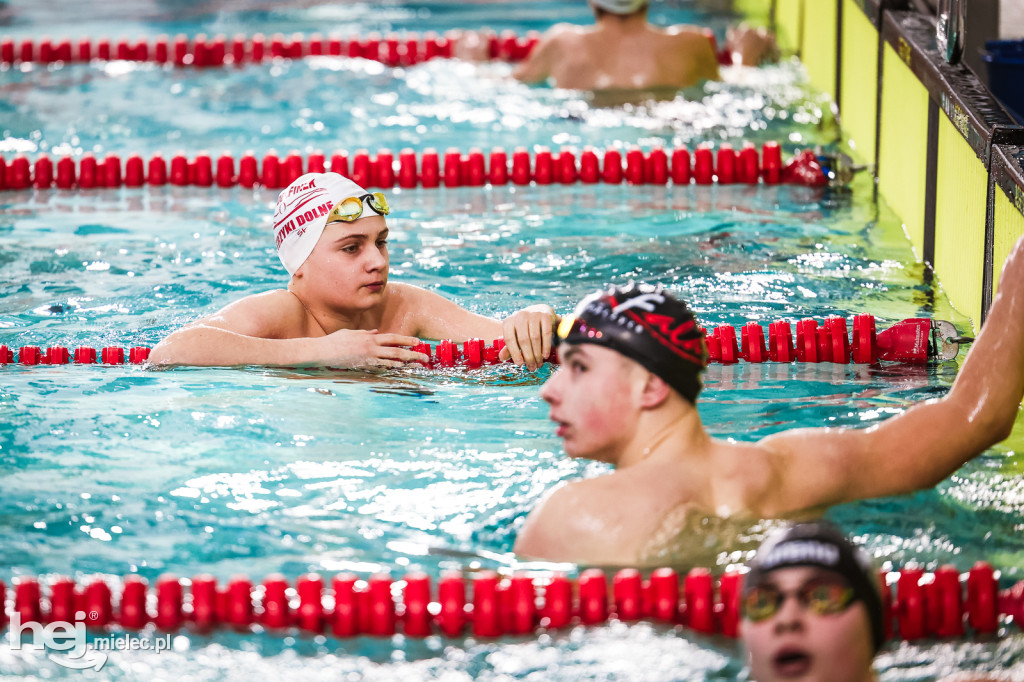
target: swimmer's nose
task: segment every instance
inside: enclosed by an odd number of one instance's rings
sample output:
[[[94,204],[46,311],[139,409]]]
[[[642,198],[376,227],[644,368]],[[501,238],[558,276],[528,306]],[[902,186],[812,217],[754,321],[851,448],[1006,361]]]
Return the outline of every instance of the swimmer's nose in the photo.
[[[367,262],[367,269],[370,271],[381,270],[387,267],[388,259],[386,253],[378,249],[369,249],[369,256]]]
[[[804,625],[805,607],[799,603],[797,599],[792,597],[786,597],[780,606],[778,611],[775,616],[775,628],[776,632],[783,633],[789,631],[801,631]]]
[[[562,370],[557,370],[542,386],[540,390],[540,395],[543,400],[550,404],[554,405],[558,400],[558,394],[557,383]]]

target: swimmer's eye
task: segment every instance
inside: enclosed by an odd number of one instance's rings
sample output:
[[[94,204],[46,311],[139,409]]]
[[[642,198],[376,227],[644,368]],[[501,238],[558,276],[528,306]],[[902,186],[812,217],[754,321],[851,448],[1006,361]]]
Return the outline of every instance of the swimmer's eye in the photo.
[[[378,247],[382,247],[387,245],[389,243],[387,239],[385,238],[381,239],[376,242]]]
[[[854,594],[852,589],[844,585],[831,582],[823,582],[806,585],[803,591],[805,602],[810,610],[819,615],[833,614],[843,611],[853,599]]]
[[[358,245],[351,244],[342,247],[341,250],[342,252],[350,254],[357,253],[359,249]]]

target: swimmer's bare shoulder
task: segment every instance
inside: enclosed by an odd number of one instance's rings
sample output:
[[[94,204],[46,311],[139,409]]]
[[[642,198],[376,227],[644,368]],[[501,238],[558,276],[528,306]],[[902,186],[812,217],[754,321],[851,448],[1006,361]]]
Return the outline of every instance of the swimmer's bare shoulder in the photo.
[[[621,485],[615,474],[565,484],[552,490],[532,512],[517,536],[514,551],[522,557],[543,557],[548,560],[565,561],[608,566],[636,563],[640,558],[646,542],[663,514],[659,514],[650,497],[641,491]]]
[[[525,83],[537,83],[545,80],[551,76],[553,71],[568,55],[572,55],[575,47],[579,46],[588,30],[584,27],[566,23],[560,23],[554,25],[545,32],[527,57],[513,72],[513,76],[518,80]]]
[[[417,286],[405,283],[389,283],[387,301],[381,313],[378,329],[383,332],[395,333],[435,340],[446,339],[462,341],[472,338],[479,338],[489,342],[502,337],[502,322],[469,311],[437,293]]]
[[[680,68],[684,66],[690,71],[687,80],[694,82],[702,80],[718,80],[720,77],[717,58],[713,44],[701,27],[689,25],[674,25],[661,30],[662,41],[667,45],[667,50],[674,54]]]
[[[316,324],[311,325],[312,320],[306,308],[298,297],[288,289],[278,289],[248,296],[231,303],[215,313],[192,323],[188,327],[201,326],[215,327],[252,337],[278,339],[298,338],[324,334]]]
[[[243,339],[269,339],[274,340],[293,339],[315,335],[323,336],[323,332],[311,317],[302,302],[289,290],[280,289],[248,296],[233,302],[216,312],[193,322],[177,330],[162,340],[153,348],[148,361],[153,366],[185,364],[189,365],[236,364],[232,350]]]

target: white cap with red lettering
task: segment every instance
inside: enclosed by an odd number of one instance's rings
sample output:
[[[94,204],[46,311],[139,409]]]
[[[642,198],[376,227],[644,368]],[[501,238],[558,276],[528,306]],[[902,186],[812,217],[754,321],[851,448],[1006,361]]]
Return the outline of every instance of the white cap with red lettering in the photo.
[[[330,172],[326,173],[307,173],[298,178],[280,193],[275,212],[273,229],[279,257],[290,275],[294,274],[312,252],[326,225],[327,216],[337,203],[349,197],[360,197],[367,194],[366,190],[340,174]]]

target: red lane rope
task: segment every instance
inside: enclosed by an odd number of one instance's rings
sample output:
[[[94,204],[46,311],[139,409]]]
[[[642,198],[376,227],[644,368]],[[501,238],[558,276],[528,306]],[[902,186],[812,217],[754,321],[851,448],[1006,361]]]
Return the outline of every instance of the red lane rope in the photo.
[[[173,65],[177,67],[219,67],[286,59],[300,59],[313,56],[329,56],[371,59],[393,67],[410,66],[436,58],[452,58],[454,46],[462,32],[454,29],[441,36],[433,32],[393,34],[343,38],[337,35],[324,36],[318,33],[307,36],[301,33],[246,36],[240,33],[231,38],[219,33],[210,39],[205,33],[190,37],[179,33],[173,39],[166,35],[131,40],[123,37],[112,43],[109,38],[83,38],[74,43],[69,37],[55,41],[48,37],[20,39],[5,37],[0,41],[0,65],[43,64],[120,60]],[[526,58],[540,40],[540,33],[532,30],[522,37],[509,29],[500,33],[484,32],[488,42],[488,58],[516,62]],[[703,29],[703,33],[710,41],[720,63],[727,65],[733,63],[729,49],[720,49],[711,29]]]
[[[451,31],[442,36],[429,32],[422,35],[412,33],[343,38],[335,35],[303,34],[239,35],[229,38],[222,34],[209,37],[203,33],[190,38],[181,33],[173,38],[164,35],[137,39],[119,38],[113,44],[109,38],[83,38],[74,43],[68,37],[55,41],[47,37],[16,40],[7,36],[0,41],[0,64],[10,65],[32,63],[43,64],[119,60],[200,67],[216,67],[257,63],[279,59],[300,59],[312,56],[332,56],[371,59],[392,66],[410,66],[435,58],[449,58],[460,31]],[[507,31],[488,36],[490,58],[517,62],[525,58],[537,43],[540,35],[534,31],[522,36]]]
[[[282,189],[306,172],[337,172],[368,188],[423,188],[499,185],[591,184],[686,185],[782,183],[821,186],[828,182],[812,151],[797,152],[784,166],[778,142],[764,142],[760,156],[754,144],[746,141],[738,151],[726,142],[714,149],[703,142],[691,152],[685,145],[671,149],[656,147],[646,151],[635,145],[624,153],[614,148],[601,151],[587,145],[579,155],[571,146],[556,152],[542,146],[533,151],[517,146],[510,155],[502,148],[493,148],[487,157],[476,147],[465,153],[451,147],[441,155],[431,147],[419,153],[407,148],[400,151],[397,160],[388,148],[371,155],[367,150],[333,152],[329,159],[320,151],[305,156],[293,151],[283,158],[271,151],[259,159],[250,151],[237,159],[227,151],[215,160],[204,151],[191,158],[180,152],[168,161],[158,152],[145,161],[140,154],[131,154],[123,161],[113,152],[100,160],[88,152],[77,159],[66,155],[55,161],[46,154],[39,154],[33,162],[22,153],[8,161],[0,155],[0,190],[88,189],[154,186],[232,187]]]
[[[926,318],[914,318],[901,321],[876,334],[874,316],[864,314],[854,316],[852,336],[848,331],[846,318],[829,316],[821,326],[812,317],[797,321],[795,337],[792,322],[781,320],[769,323],[767,339],[762,326],[752,320],[738,329],[730,325],[721,325],[710,330],[701,328],[707,344],[710,362],[724,364],[778,362],[857,364],[872,364],[881,360],[923,364],[936,359],[930,346],[932,321]],[[17,350],[17,364],[28,365],[95,364],[141,364],[147,362],[151,348],[142,346],[131,347],[126,355],[123,347],[106,347],[99,350],[89,347],[78,347],[71,351],[66,347],[52,346],[44,350],[38,346],[25,345]],[[452,340],[442,340],[434,347],[424,342],[411,348],[431,358],[430,367],[453,367],[459,365],[472,368],[499,363],[498,356],[505,343],[500,339],[487,346],[483,340],[475,339],[462,343],[462,349]],[[16,363],[14,349],[0,344],[0,365]]]
[[[69,578],[59,578],[49,586],[48,611],[39,580],[33,577],[15,578],[12,604],[0,611],[0,630],[16,612],[21,623],[78,622],[99,629],[116,624],[128,629],[140,629],[151,623],[164,632],[188,627],[202,633],[221,628],[244,630],[257,625],[278,633],[291,629],[340,637],[405,635],[418,638],[436,634],[490,638],[607,622],[611,617],[623,621],[644,620],[687,627],[698,632],[736,637],[741,616],[742,572],[728,571],[715,580],[708,568],[694,568],[682,578],[671,568],[654,569],[645,579],[638,569],[626,568],[615,573],[609,587],[607,575],[599,569],[585,569],[574,582],[560,573],[536,579],[522,573],[503,578],[493,571],[481,571],[470,580],[455,571],[442,574],[434,591],[429,574],[413,571],[397,581],[381,572],[364,579],[350,572],[333,575],[328,588],[319,574],[299,576],[293,588],[281,574],[272,574],[256,587],[248,577],[235,577],[223,588],[211,575],[198,575],[187,581],[168,574],[157,579],[154,600],[144,579],[134,574],[122,579],[116,604],[110,582],[99,578],[81,587]],[[1024,614],[1024,581],[1000,592],[992,565],[980,561],[963,577],[950,565],[927,574],[917,567],[879,575],[886,637],[914,640],[926,637],[950,638],[965,636],[965,622],[975,634],[995,633],[1002,616],[1019,623]],[[0,605],[6,604],[6,585],[0,580]]]

